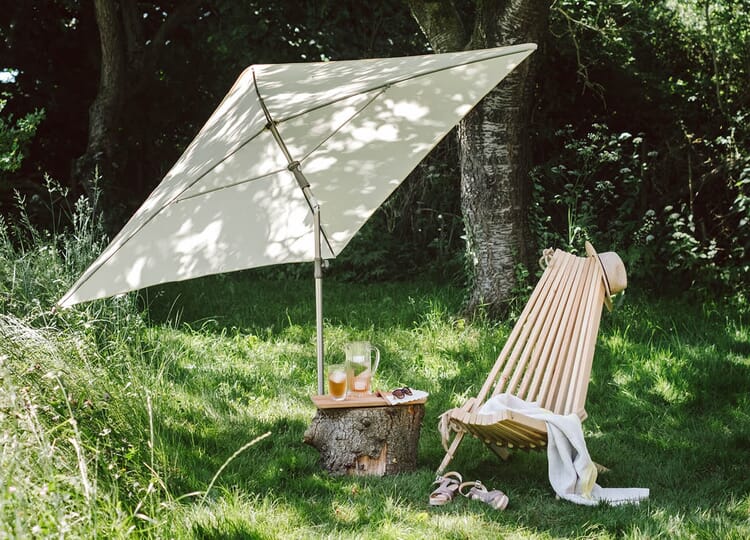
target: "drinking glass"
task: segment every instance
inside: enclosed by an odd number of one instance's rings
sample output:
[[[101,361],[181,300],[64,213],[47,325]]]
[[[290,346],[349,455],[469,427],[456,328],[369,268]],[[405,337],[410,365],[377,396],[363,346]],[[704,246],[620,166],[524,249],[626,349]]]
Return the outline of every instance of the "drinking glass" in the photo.
[[[347,378],[346,369],[344,364],[332,364],[328,366],[327,371],[329,394],[335,401],[340,401],[346,398],[347,386]]]

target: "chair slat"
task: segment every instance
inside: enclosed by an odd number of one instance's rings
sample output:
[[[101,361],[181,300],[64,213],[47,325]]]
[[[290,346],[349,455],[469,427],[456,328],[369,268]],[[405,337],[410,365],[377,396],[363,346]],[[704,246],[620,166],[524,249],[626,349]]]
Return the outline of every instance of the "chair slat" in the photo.
[[[548,315],[539,331],[539,336],[534,344],[532,356],[529,360],[527,368],[523,372],[523,376],[517,383],[514,379],[508,391],[527,401],[535,401],[534,389],[531,384],[533,380],[539,379],[547,364],[547,359],[544,355],[552,336],[556,333],[562,308],[562,299],[565,294],[565,290],[570,286],[570,269],[575,262],[575,257],[566,255],[556,277],[557,281],[553,286],[548,298]]]
[[[574,289],[575,279],[577,274],[576,269],[580,264],[579,258],[566,254],[565,264],[561,269],[560,277],[561,281],[549,307],[550,314],[541,332],[542,339],[536,345],[535,355],[529,368],[526,372],[516,395],[528,401],[538,401],[538,390],[545,373],[549,372],[550,366],[555,360],[550,355],[552,348],[562,331],[562,318],[568,315],[568,300]]]
[[[586,261],[590,269],[590,276],[584,292],[585,309],[581,329],[579,333],[574,354],[574,359],[571,363],[573,368],[564,406],[566,413],[575,412],[578,405],[575,400],[579,389],[579,385],[584,382],[588,383],[587,362],[587,353],[589,349],[590,334],[596,308],[595,303],[598,299],[596,293],[601,280],[598,261],[591,258]],[[599,303],[598,313],[601,314],[601,303]]]
[[[533,322],[527,321],[531,326],[531,330],[526,341],[518,346],[522,348],[519,359],[507,385],[503,391],[523,397],[519,387],[522,378],[528,379],[527,374],[531,374],[538,364],[544,341],[547,337],[561,296],[563,292],[562,290],[567,284],[565,279],[568,268],[575,263],[576,257],[563,252],[563,256],[557,265],[553,278],[548,281],[549,285],[545,290],[538,303],[541,312]]]
[[[536,400],[544,407],[557,412],[554,408],[555,401],[560,384],[569,347],[573,334],[577,312],[577,300],[582,282],[585,278],[585,266],[579,258],[576,266],[573,286],[567,299],[567,303],[560,327],[556,335],[548,357],[548,363]]]
[[[497,384],[498,376],[505,365],[506,361],[523,329],[523,325],[516,324],[512,330],[507,340],[487,378],[478,395],[472,410],[476,410],[482,404],[489,393],[491,388]],[[553,269],[564,252],[557,250],[554,254],[551,262],[543,273],[538,284],[535,288],[519,318],[521,320],[525,320],[535,307],[538,299],[540,297],[548,279],[553,275]]]
[[[585,323],[585,296],[586,286],[594,272],[592,265],[585,264],[584,260],[583,279],[580,286],[576,291],[573,308],[575,313],[574,322],[561,363],[562,369],[556,385],[556,396],[552,410],[558,414],[567,414],[570,412],[565,409],[566,400],[577,358],[578,345],[580,338],[582,329]]]
[[[593,290],[591,293],[592,311],[587,330],[585,349],[583,355],[585,363],[576,385],[572,407],[573,411],[583,418],[586,416],[585,409],[586,400],[595,349],[601,318],[602,311],[601,309],[606,293],[604,285],[603,274],[598,261],[594,261],[598,278],[594,280]]]

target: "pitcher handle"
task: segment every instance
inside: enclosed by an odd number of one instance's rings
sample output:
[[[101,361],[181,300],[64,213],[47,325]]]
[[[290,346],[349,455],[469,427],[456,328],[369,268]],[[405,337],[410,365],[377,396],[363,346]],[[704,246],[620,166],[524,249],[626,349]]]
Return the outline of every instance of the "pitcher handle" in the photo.
[[[370,349],[371,351],[375,351],[375,361],[373,366],[371,369],[371,374],[374,375],[377,370],[379,364],[380,356],[380,352],[378,348],[374,346],[371,346]]]

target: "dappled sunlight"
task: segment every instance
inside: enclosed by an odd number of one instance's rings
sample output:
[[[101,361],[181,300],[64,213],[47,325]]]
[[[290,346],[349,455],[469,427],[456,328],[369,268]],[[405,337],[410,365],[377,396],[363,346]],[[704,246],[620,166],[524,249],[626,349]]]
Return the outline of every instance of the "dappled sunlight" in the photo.
[[[699,332],[691,330],[689,334],[679,333],[674,328],[667,330],[650,322],[649,327],[658,328],[658,333],[651,329],[645,329],[651,336],[645,344],[633,322],[625,333],[615,332],[600,338],[600,346],[607,350],[612,360],[612,381],[618,389],[643,407],[652,407],[647,402],[656,397],[656,403],[688,407],[701,407],[713,405],[705,401],[706,397],[714,394],[714,389],[725,388],[721,393],[727,397],[731,397],[731,387],[738,393],[743,380],[750,382],[750,367],[743,364],[741,354],[738,363],[730,350],[723,349],[731,338],[731,328],[727,326],[716,328],[713,324]],[[685,340],[684,335],[691,335],[691,340]],[[643,393],[643,388],[648,388],[649,395]],[[633,388],[641,388],[640,392],[634,392]]]
[[[400,138],[396,127],[392,125],[380,125],[374,122],[366,123],[350,131],[351,139],[349,148],[341,148],[341,150],[348,151],[354,151],[374,142],[378,141],[390,143],[395,142]]]
[[[335,156],[315,156],[305,162],[305,169],[307,172],[312,174],[324,172],[335,166],[338,160]]]
[[[142,281],[142,276],[143,270],[146,264],[146,257],[142,257],[133,261],[131,266],[128,270],[125,276],[125,280],[129,287],[137,288]]]
[[[750,488],[745,469],[750,440],[750,377],[735,327],[720,318],[695,321],[704,331],[698,335],[684,320],[670,320],[677,334],[653,337],[652,327],[669,328],[661,319],[673,317],[668,305],[648,314],[648,321],[607,319],[594,362],[595,378],[585,430],[591,457],[612,470],[599,478],[603,486],[643,485],[652,489],[652,498],[639,506],[582,508],[557,500],[549,486],[545,453],[514,453],[508,462],[499,460],[478,441],[467,438],[454,464],[467,480],[481,479],[488,487],[502,489],[512,499],[508,511],[499,513],[478,502],[459,497],[447,507],[429,508],[426,503],[435,469],[443,453],[435,426],[438,415],[476,392],[508,334],[507,325],[460,318],[460,292],[417,284],[330,284],[329,360],[348,339],[369,339],[382,347],[383,357],[377,378],[379,384],[413,384],[430,392],[419,443],[417,471],[386,477],[331,477],[320,468],[316,451],[301,442],[315,410],[309,396],[314,390],[314,326],[301,309],[306,293],[289,294],[300,285],[295,281],[261,281],[251,275],[244,280],[224,276],[173,285],[158,301],[184,314],[180,323],[153,322],[117,338],[83,327],[54,333],[78,353],[62,357],[46,346],[31,352],[27,333],[17,335],[17,346],[0,339],[0,358],[14,363],[11,373],[32,391],[38,383],[53,389],[55,382],[41,375],[50,369],[29,370],[28,357],[41,364],[58,363],[67,385],[83,367],[74,365],[79,354],[94,355],[96,370],[81,373],[88,383],[71,385],[73,398],[92,397],[96,408],[75,408],[80,430],[94,430],[89,447],[105,442],[117,475],[117,488],[159,483],[147,515],[158,520],[158,531],[168,537],[186,523],[190,534],[250,537],[273,530],[283,537],[417,536],[458,537],[480,531],[484,537],[525,536],[530,538],[691,535],[710,532],[729,537],[746,537]],[[136,490],[124,508],[129,511],[138,504],[142,493]],[[232,316],[215,318],[216,305],[225,305]],[[268,431],[272,435],[237,453],[243,446]],[[118,433],[98,436],[101,426]],[[681,391],[691,392],[692,398],[683,401]]]
[[[252,66],[244,72],[167,175],[113,241],[60,302],[65,306],[167,282],[281,263],[312,261],[315,252],[312,225],[313,198],[320,204],[324,259],[336,257],[361,227],[437,143],[536,46],[527,44],[510,47],[403,58]],[[310,186],[310,202],[302,193],[300,183],[287,167],[298,166]]]
[[[413,100],[405,100],[397,102],[390,99],[385,99],[385,108],[390,110],[392,115],[406,120],[415,123],[422,121],[429,113],[430,108],[425,105]],[[388,120],[381,116],[380,120]]]
[[[173,510],[183,514],[192,527],[191,533],[205,538],[224,537],[229,530],[238,537],[253,538],[266,536],[269,531],[283,531],[306,526],[305,512],[298,505],[284,500],[278,493],[250,494],[243,490],[235,488],[221,491],[218,497],[212,498],[207,504],[178,506]]]
[[[186,221],[183,225],[185,228],[177,233],[177,240],[175,243],[175,251],[180,259],[186,274],[191,275],[195,271],[191,266],[197,263],[192,256],[196,252],[201,252],[205,254],[205,257],[213,259],[220,259],[227,248],[227,245],[220,241],[221,227],[221,223],[217,221],[208,224],[201,230],[195,232],[191,231],[190,223]]]
[[[710,531],[712,538],[740,538],[744,536],[742,531],[738,531],[735,524],[726,518],[723,504],[719,507],[713,502],[706,501],[697,507],[682,512],[674,513],[660,509],[654,509],[649,516],[654,523],[646,525],[642,530],[643,537],[651,537],[665,534],[673,538],[684,538],[701,536],[701,531]],[[745,526],[744,534],[750,534],[750,527]]]

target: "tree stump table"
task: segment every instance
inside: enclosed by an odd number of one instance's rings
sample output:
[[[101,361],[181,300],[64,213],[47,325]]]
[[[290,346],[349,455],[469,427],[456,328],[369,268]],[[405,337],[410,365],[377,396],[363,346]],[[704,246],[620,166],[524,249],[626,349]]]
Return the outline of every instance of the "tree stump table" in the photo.
[[[304,436],[304,442],[320,451],[320,465],[332,475],[391,475],[415,470],[418,445],[426,398],[398,405],[390,405],[384,398],[372,395],[362,397],[348,395],[345,401],[334,401],[328,396],[312,396],[318,410]]]

